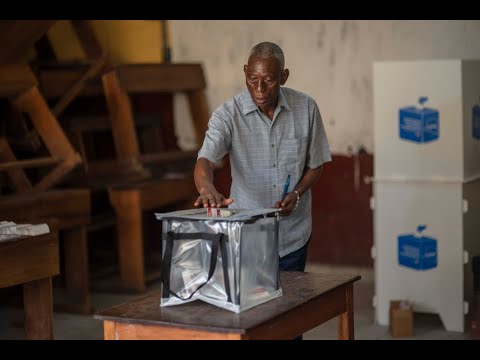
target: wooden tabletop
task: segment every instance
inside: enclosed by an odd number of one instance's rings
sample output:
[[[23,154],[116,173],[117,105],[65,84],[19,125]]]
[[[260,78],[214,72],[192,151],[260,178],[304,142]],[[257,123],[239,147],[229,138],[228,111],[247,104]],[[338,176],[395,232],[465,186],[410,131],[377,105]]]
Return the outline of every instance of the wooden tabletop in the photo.
[[[237,314],[232,312],[206,303],[201,300],[174,306],[160,307],[160,291],[156,291],[134,300],[105,310],[95,315],[96,319],[134,324],[162,326],[174,326],[178,328],[183,328],[230,333],[244,334],[250,330],[272,321],[299,307],[303,306],[328,293],[359,280],[361,276],[292,272],[282,272],[280,276],[283,295],[270,301]]]
[[[18,236],[20,237],[0,241],[0,288],[22,284],[36,280],[53,276],[59,274],[59,255],[57,234],[55,232],[36,236]]]

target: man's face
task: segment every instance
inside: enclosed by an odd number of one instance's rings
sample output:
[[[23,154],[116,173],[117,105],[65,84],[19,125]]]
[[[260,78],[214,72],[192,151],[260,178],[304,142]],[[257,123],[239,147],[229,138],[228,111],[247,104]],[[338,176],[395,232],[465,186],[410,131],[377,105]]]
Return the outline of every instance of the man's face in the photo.
[[[261,110],[268,109],[275,109],[277,105],[279,90],[280,92],[280,86],[284,84],[288,75],[288,71],[286,70],[282,71],[277,59],[273,57],[267,58],[250,57],[247,65],[244,65],[244,71],[246,79],[246,84],[249,92],[254,102]]]

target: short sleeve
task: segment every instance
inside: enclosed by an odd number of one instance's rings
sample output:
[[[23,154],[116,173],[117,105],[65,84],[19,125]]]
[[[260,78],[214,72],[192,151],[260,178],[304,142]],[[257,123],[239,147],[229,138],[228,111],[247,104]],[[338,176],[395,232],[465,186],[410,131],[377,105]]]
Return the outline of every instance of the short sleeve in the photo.
[[[216,164],[222,160],[226,153],[230,150],[231,144],[231,129],[229,125],[231,121],[231,117],[225,109],[225,108],[221,106],[216,110],[213,113],[209,121],[208,126],[202,146],[198,153],[197,159],[201,157],[205,158]]]
[[[330,149],[327,137],[320,112],[318,106],[313,98],[309,98],[310,133],[308,149],[307,153],[306,166],[312,169],[316,168],[327,162],[332,161]]]

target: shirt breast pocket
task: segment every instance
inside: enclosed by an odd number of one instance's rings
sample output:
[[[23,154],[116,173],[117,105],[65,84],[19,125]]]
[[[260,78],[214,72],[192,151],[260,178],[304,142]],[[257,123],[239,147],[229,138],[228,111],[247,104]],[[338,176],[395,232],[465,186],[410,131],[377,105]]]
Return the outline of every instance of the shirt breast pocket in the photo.
[[[282,145],[280,147],[279,158],[281,162],[283,161],[285,165],[290,165],[297,162],[298,157],[297,154],[299,146],[299,139],[293,138],[286,138],[288,139],[283,139],[283,140],[280,145]]]
[[[298,138],[284,139],[281,150],[285,152],[287,162],[301,162],[305,163],[305,159],[307,154],[308,136],[303,136],[305,137]]]
[[[282,166],[282,162],[287,172],[293,176],[294,185],[301,178],[305,165],[307,145],[308,137],[303,137],[299,138],[292,138],[284,139],[282,142],[279,155],[280,162],[280,166]]]

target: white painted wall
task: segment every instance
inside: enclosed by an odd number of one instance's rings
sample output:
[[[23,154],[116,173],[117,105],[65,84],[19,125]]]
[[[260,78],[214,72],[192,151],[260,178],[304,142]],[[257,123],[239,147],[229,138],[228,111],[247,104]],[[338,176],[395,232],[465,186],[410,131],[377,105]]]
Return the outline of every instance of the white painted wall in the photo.
[[[202,62],[206,73],[209,105],[211,112],[223,102],[245,88],[243,70],[250,48],[260,41],[270,41],[278,43],[284,51],[286,58],[286,66],[290,71],[290,77],[286,85],[310,94],[316,99],[321,111],[332,150],[338,154],[347,154],[349,145],[355,152],[362,144],[369,152],[373,152],[373,62],[380,60],[413,60],[436,59],[480,59],[480,21],[436,20],[427,21],[397,20],[359,20],[353,21],[325,20],[171,20],[170,27],[173,62]],[[185,99],[179,96],[176,100],[175,107],[180,146],[191,149],[194,145],[194,139]]]

